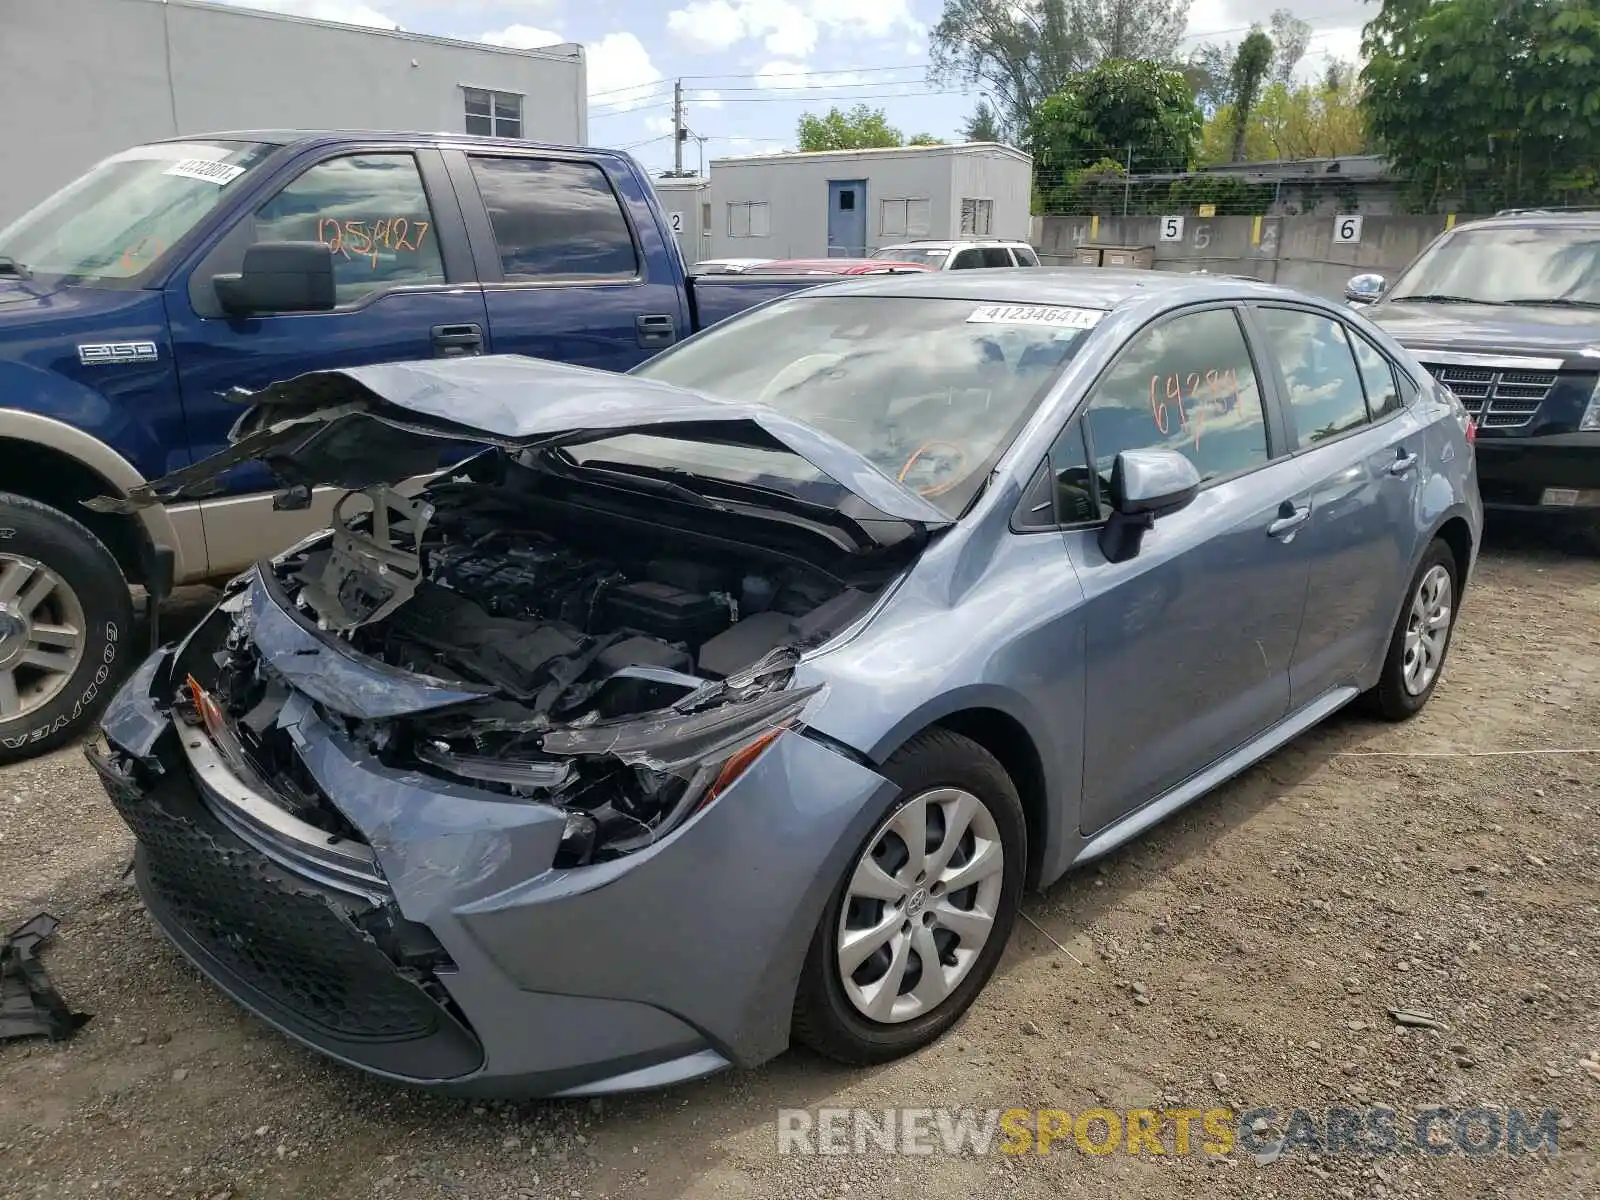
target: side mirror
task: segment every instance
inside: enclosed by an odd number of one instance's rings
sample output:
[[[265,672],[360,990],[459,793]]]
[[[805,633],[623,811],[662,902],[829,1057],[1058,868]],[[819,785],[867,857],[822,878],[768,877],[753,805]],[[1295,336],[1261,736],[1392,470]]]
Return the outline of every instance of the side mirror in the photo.
[[[1193,501],[1201,485],[1201,479],[1193,463],[1182,454],[1171,450],[1143,449],[1123,451],[1115,458],[1110,481],[1112,516],[1100,531],[1099,544],[1109,562],[1122,562],[1137,555],[1145,532],[1152,527],[1156,519],[1181,510]]]
[[[336,307],[333,251],[321,242],[261,242],[246,248],[241,273],[216,275],[212,282],[220,305],[229,315],[242,316],[266,313],[288,313],[329,311]]]
[[[1373,303],[1381,296],[1387,285],[1385,276],[1370,273],[1354,276],[1348,280],[1345,289],[1345,298],[1353,305],[1359,306]]]

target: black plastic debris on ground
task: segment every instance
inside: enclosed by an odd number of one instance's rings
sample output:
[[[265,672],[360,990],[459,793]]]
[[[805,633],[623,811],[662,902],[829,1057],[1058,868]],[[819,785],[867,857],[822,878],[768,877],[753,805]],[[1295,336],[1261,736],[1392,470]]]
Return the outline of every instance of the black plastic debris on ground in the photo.
[[[39,913],[0,941],[0,1040],[44,1035],[54,1042],[68,1039],[90,1019],[90,1014],[71,1012],[53,985],[36,954],[38,947],[53,935],[59,923],[51,914]]]

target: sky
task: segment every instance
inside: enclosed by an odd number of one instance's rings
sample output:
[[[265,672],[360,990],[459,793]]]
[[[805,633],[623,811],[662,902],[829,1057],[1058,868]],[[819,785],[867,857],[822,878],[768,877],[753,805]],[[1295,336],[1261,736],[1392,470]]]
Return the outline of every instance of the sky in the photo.
[[[630,150],[652,171],[672,166],[671,101],[674,79],[684,80],[687,125],[696,138],[685,147],[686,168],[714,159],[792,149],[800,115],[863,102],[882,109],[907,138],[920,132],[954,140],[979,93],[927,82],[928,34],[942,7],[942,0],[214,0],[317,18],[529,49],[569,41],[583,44],[587,55],[591,143]],[[1301,74],[1319,74],[1329,57],[1357,61],[1361,24],[1370,17],[1361,0],[1193,0],[1181,53],[1206,41],[1237,42],[1255,21],[1265,24],[1274,8],[1288,7],[1314,28]]]

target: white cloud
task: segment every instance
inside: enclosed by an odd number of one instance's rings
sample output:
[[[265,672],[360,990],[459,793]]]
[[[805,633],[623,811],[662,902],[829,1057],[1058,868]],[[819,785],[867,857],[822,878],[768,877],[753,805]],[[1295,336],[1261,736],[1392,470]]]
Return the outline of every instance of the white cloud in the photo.
[[[483,34],[478,40],[493,45],[507,48],[532,50],[559,44],[566,40],[561,34],[522,24],[514,24],[502,30]]]
[[[647,116],[643,122],[645,130],[654,134],[670,134],[674,127],[672,117],[663,115]]]
[[[399,29],[399,23],[390,16],[367,5],[346,0],[222,0],[220,2],[240,7],[382,29]]]
[[[788,58],[812,54],[822,33],[838,38],[883,40],[902,32],[911,36],[916,53],[925,48],[919,42],[928,28],[912,14],[910,0],[691,0],[686,6],[668,13],[668,32],[686,49],[702,52],[723,51],[743,41],[760,39],[768,53]]]
[[[720,93],[714,90],[704,90],[695,93],[693,102],[700,106],[710,108],[723,108],[723,99]]]

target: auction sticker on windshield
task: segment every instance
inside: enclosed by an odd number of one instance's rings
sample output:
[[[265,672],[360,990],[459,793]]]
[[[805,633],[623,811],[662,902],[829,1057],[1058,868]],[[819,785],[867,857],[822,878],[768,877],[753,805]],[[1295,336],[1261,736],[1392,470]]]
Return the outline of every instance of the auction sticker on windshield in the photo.
[[[1018,325],[1078,330],[1093,328],[1105,315],[1103,310],[1053,305],[994,304],[979,307],[967,319],[967,323]]]
[[[199,180],[225,186],[244,173],[244,168],[235,165],[209,159],[186,159],[175,162],[162,173],[169,175]]]

